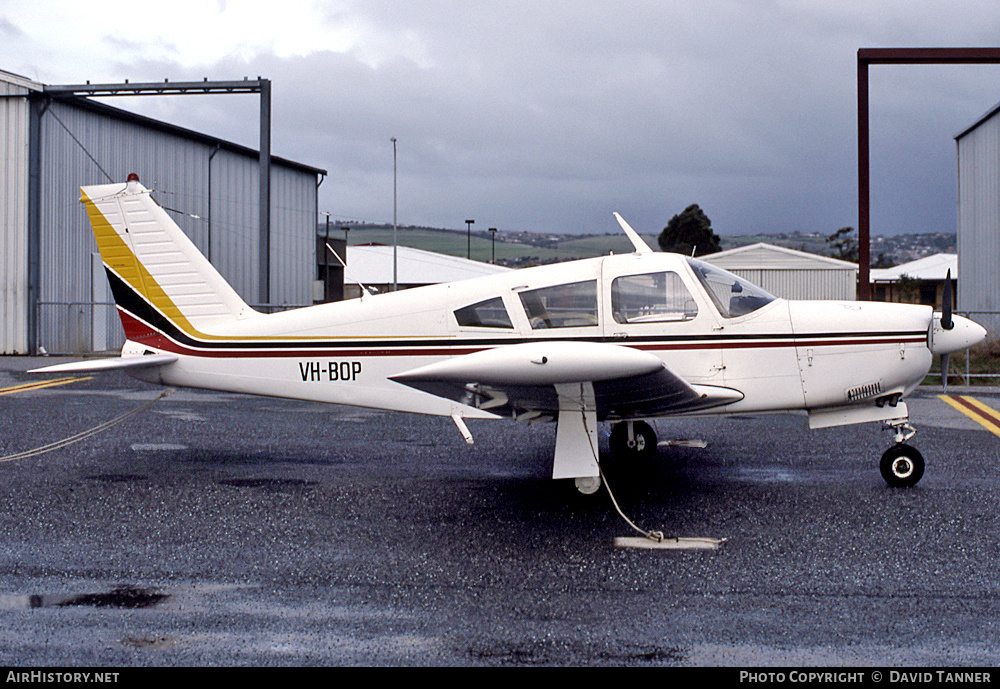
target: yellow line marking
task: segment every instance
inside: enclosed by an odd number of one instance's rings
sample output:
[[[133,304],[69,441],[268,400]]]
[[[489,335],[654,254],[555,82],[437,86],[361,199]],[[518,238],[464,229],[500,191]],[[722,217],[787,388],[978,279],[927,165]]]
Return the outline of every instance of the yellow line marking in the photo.
[[[940,399],[989,430],[996,435],[1000,437],[1000,413],[981,402],[969,396],[959,396],[939,395]]]
[[[63,385],[75,382],[90,380],[92,376],[84,377],[71,377],[47,380],[13,386],[0,389],[0,396],[5,395]]]

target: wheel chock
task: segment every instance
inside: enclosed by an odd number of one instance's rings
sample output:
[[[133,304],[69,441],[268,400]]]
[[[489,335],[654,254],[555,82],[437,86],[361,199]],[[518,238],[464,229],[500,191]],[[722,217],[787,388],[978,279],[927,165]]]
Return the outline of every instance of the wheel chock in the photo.
[[[656,538],[644,536],[636,537],[615,537],[613,543],[616,548],[627,548],[657,550],[715,550],[727,540],[701,537],[670,537]]]

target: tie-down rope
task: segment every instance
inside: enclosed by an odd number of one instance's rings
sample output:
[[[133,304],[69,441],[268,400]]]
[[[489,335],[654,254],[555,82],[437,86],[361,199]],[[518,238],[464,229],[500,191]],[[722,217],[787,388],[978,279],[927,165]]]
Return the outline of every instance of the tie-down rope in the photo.
[[[4,463],[32,457],[56,450],[74,444],[108,429],[147,409],[153,404],[173,392],[175,388],[167,388],[160,395],[121,415],[92,428],[60,440],[29,450],[0,457],[0,463]]]

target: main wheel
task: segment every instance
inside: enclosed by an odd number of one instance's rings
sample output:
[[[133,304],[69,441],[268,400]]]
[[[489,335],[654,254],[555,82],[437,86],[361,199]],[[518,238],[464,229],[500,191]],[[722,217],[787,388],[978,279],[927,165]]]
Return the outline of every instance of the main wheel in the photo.
[[[891,447],[883,454],[880,464],[880,470],[883,478],[891,487],[911,487],[919,481],[924,473],[925,463],[921,453],[909,445],[900,443]]]
[[[624,421],[613,426],[609,439],[612,456],[619,459],[647,461],[653,459],[657,452],[657,442],[655,430],[647,423],[643,421]],[[630,423],[632,427],[631,439],[629,435],[629,427]]]

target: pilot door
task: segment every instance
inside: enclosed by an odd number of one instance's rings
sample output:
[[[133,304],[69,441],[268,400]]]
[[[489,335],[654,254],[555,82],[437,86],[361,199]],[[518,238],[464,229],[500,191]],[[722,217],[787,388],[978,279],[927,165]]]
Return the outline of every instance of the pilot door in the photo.
[[[696,286],[688,283],[686,277],[672,270],[661,270],[652,265],[647,271],[642,270],[642,263],[634,260],[626,262],[620,259],[631,257],[609,257],[603,262],[602,280],[606,313],[603,322],[605,336],[609,341],[652,352],[661,357],[672,372],[695,384],[723,385],[725,370],[723,351],[711,337],[720,333],[719,320],[709,304],[696,296]]]

